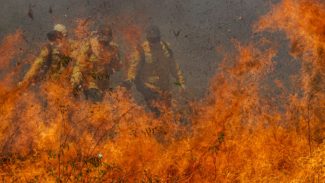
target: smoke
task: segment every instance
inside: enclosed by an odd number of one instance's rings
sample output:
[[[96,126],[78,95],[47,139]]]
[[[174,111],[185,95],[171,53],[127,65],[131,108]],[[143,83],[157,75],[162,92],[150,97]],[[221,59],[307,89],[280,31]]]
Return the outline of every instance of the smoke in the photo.
[[[324,112],[324,83],[322,79],[324,75],[324,29],[325,22],[318,18],[325,16],[324,3],[310,2],[306,0],[284,0],[270,9],[270,2],[240,1],[164,1],[80,1],[76,0],[57,4],[42,1],[25,3],[23,17],[17,21],[11,21],[4,30],[6,37],[0,47],[1,59],[0,71],[9,70],[7,66],[14,55],[19,54],[16,45],[30,45],[29,53],[35,52],[44,40],[43,35],[56,23],[65,23],[72,32],[76,26],[76,20],[91,20],[94,24],[91,29],[102,23],[109,23],[113,25],[116,42],[126,48],[126,44],[134,44],[133,40],[142,39],[142,27],[152,23],[161,26],[164,39],[171,43],[177,58],[187,77],[189,90],[196,98],[208,91],[210,92],[200,101],[192,101],[184,108],[175,102],[172,110],[161,106],[162,115],[157,118],[136,103],[125,89],[119,88],[105,95],[102,103],[96,103],[72,98],[69,80],[45,81],[39,85],[31,85],[31,90],[26,90],[24,86],[12,91],[4,87],[0,108],[0,139],[2,151],[0,171],[3,180],[16,180],[52,182],[57,181],[108,182],[118,180],[124,182],[214,182],[279,182],[321,180],[325,176],[322,170],[324,153]],[[298,73],[293,73],[297,62],[290,62],[294,59],[301,61],[302,66]],[[292,75],[296,74],[293,82],[282,82]],[[7,76],[8,80],[0,78],[6,87],[12,77]],[[272,96],[276,88],[281,91],[276,98]],[[300,89],[290,90],[288,84],[295,85]],[[6,4],[6,11],[12,6],[15,2]],[[206,88],[212,74],[211,84]],[[260,13],[265,14],[257,19]],[[122,49],[126,55],[128,50]],[[38,14],[44,11],[44,16]],[[16,11],[18,7],[10,9]],[[19,27],[21,31],[15,31]]]
[[[69,30],[73,30],[76,25],[75,20],[78,18],[88,18],[96,24],[109,23],[113,26],[116,42],[123,45],[120,34],[120,28],[126,25],[133,24],[143,28],[149,24],[155,24],[161,27],[164,39],[169,42],[174,50],[177,60],[184,71],[187,81],[187,87],[191,93],[187,94],[192,97],[199,97],[205,94],[209,81],[215,72],[217,65],[220,61],[221,57],[216,51],[217,46],[226,49],[233,49],[231,41],[233,38],[242,42],[247,42],[252,39],[251,26],[254,21],[261,15],[267,12],[274,1],[246,0],[203,0],[199,1],[195,0],[122,0],[58,0],[54,1],[50,0],[0,0],[2,5],[0,9],[0,14],[3,18],[0,21],[0,38],[20,28],[23,32],[28,43],[34,52],[39,49],[41,43],[46,40],[45,34],[52,29],[54,23],[62,23],[68,26]]]

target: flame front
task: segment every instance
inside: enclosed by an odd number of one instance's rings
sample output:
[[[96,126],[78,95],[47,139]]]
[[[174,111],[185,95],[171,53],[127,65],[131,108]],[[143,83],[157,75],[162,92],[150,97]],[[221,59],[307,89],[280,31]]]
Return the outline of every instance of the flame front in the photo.
[[[29,89],[12,87],[15,81],[5,78],[0,84],[0,137],[1,147],[0,172],[4,181],[27,182],[174,182],[305,182],[325,179],[324,160],[325,153],[324,138],[324,101],[325,23],[325,4],[319,1],[301,0],[285,0],[274,6],[271,12],[261,18],[254,27],[255,32],[272,31],[283,31],[290,41],[291,55],[302,63],[301,71],[298,75],[297,90],[287,90],[280,80],[274,81],[282,92],[280,97],[283,101],[274,102],[272,97],[264,94],[265,78],[275,70],[274,60],[278,53],[278,47],[267,39],[245,44],[235,41],[236,54],[226,53],[219,70],[212,79],[208,95],[201,101],[188,102],[186,109],[176,112],[167,108],[158,119],[136,103],[129,93],[124,88],[119,88],[105,95],[103,102],[98,104],[73,99],[69,82],[45,82],[38,86],[33,86]],[[13,45],[22,45],[22,35],[20,31],[4,39],[0,47],[1,59],[1,70],[8,70],[10,61],[15,57],[19,57],[19,50]],[[135,25],[122,29],[124,41],[131,45],[129,49],[133,49],[141,36],[141,30]],[[75,33],[77,38],[82,39],[89,34],[87,21],[80,19]],[[174,108],[181,108],[178,103],[174,103]],[[182,120],[187,120],[189,124],[181,124]],[[12,72],[17,73],[17,69]]]

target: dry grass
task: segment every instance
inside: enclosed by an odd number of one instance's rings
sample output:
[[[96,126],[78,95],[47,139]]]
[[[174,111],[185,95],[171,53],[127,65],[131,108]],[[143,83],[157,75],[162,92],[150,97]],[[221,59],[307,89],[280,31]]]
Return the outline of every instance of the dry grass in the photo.
[[[0,161],[0,174],[3,182],[322,182],[325,178],[325,152],[322,132],[323,126],[322,112],[324,91],[317,89],[323,85],[324,58],[320,49],[325,49],[325,34],[317,29],[325,28],[325,22],[320,22],[317,27],[309,25],[314,16],[324,15],[324,5],[317,2],[285,0],[274,7],[272,13],[265,15],[256,26],[256,31],[279,30],[286,32],[295,50],[292,54],[308,65],[308,71],[303,64],[298,83],[299,91],[287,91],[279,80],[275,81],[282,90],[281,100],[274,104],[273,99],[262,94],[265,78],[274,71],[274,58],[277,54],[277,48],[266,40],[248,44],[234,43],[238,53],[226,55],[220,67],[220,71],[212,78],[208,96],[202,101],[189,103],[189,107],[185,110],[176,111],[165,109],[162,117],[156,118],[134,102],[128,92],[121,88],[107,94],[102,103],[96,104],[85,101],[77,101],[71,97],[69,83],[54,83],[46,82],[32,90],[18,89],[1,96],[0,121],[0,143],[2,150]],[[301,8],[308,14],[307,19],[296,18]],[[315,83],[316,77],[321,77],[321,82]],[[299,50],[295,43],[299,39]],[[176,101],[173,108],[179,107]]]

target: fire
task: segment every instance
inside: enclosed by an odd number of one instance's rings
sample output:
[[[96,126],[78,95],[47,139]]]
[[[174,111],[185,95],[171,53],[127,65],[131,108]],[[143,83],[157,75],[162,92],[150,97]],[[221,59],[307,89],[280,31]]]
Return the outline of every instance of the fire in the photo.
[[[0,46],[0,56],[1,54],[0,63],[0,69],[1,73],[6,75],[0,75],[0,77],[3,77],[0,83],[0,95],[2,95],[7,91],[9,90],[11,85],[12,85],[12,81],[13,75],[17,73],[18,69],[13,70],[11,73],[6,72],[7,70],[11,70],[12,66],[11,61],[19,55],[25,46],[24,43],[22,31],[19,30],[14,33],[5,37]],[[18,48],[17,45],[21,45]]]
[[[0,162],[0,173],[5,181],[29,182],[33,181],[46,182],[154,182],[281,182],[319,180],[324,179],[324,142],[319,140],[325,136],[321,132],[324,119],[324,77],[325,22],[322,18],[325,14],[325,4],[317,1],[298,0],[284,0],[278,4],[254,26],[255,31],[260,32],[267,30],[284,32],[289,39],[292,47],[292,55],[303,63],[298,83],[302,91],[288,91],[279,79],[275,81],[276,85],[284,91],[283,101],[279,102],[285,109],[275,106],[272,99],[262,93],[266,76],[275,71],[274,60],[277,55],[277,46],[266,39],[246,44],[234,41],[236,53],[226,53],[219,70],[211,80],[209,94],[201,101],[189,102],[188,112],[165,109],[161,116],[157,118],[135,102],[129,92],[118,86],[114,91],[106,93],[102,103],[97,103],[73,98],[67,72],[60,82],[50,82],[38,83],[28,88],[10,88],[4,96],[1,87],[0,126],[0,139],[2,151]],[[21,45],[22,34],[18,32],[4,39],[0,47],[2,69],[7,69],[10,62],[16,54],[15,45]],[[134,46],[139,42],[142,30],[135,25],[123,29],[124,41]],[[75,35],[78,44],[82,44],[85,36],[90,34],[87,21],[79,20]],[[75,54],[75,58],[83,59],[83,55]],[[173,108],[181,108],[175,102]],[[13,51],[6,53],[4,49]]]
[[[75,29],[74,34],[77,38],[78,39],[83,39],[87,37],[87,35],[88,37],[90,32],[89,29],[90,26],[92,22],[89,18],[87,19],[77,19],[76,22],[77,25]]]
[[[256,26],[257,31],[269,30],[274,31],[280,30],[285,32],[291,43],[291,54],[302,61],[301,73],[299,79],[304,96],[300,102],[300,109],[305,111],[301,113],[309,113],[306,118],[308,122],[308,128],[315,131],[315,136],[310,138],[316,138],[316,141],[322,142],[325,126],[324,127],[325,116],[324,112],[325,104],[325,94],[324,90],[325,86],[324,80],[325,74],[325,57],[324,53],[325,45],[325,22],[323,18],[325,15],[325,4],[318,1],[304,1],[306,0],[296,1],[286,0],[275,7],[273,12],[263,17]]]
[[[19,29],[16,33],[6,36],[2,42],[2,43],[0,46],[0,52],[2,57],[0,61],[0,63],[2,66],[1,70],[2,69],[5,69],[4,66],[7,68],[10,62],[13,58],[19,51],[19,49],[17,49],[16,45],[22,45],[23,41],[23,36],[22,31],[19,31]]]

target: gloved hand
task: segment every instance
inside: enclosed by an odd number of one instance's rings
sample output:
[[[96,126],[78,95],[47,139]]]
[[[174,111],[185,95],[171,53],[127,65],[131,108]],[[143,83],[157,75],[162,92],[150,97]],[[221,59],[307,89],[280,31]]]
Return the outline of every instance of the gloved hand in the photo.
[[[22,81],[18,83],[17,86],[17,87],[21,87],[25,85],[26,84]]]
[[[186,85],[180,82],[175,82],[176,83],[174,83],[176,87],[177,85],[178,90],[180,93],[184,93],[186,88],[185,86]]]
[[[24,80],[20,81],[17,85],[18,88],[19,86],[19,88],[28,86],[30,84],[34,84],[30,81],[32,80]]]

